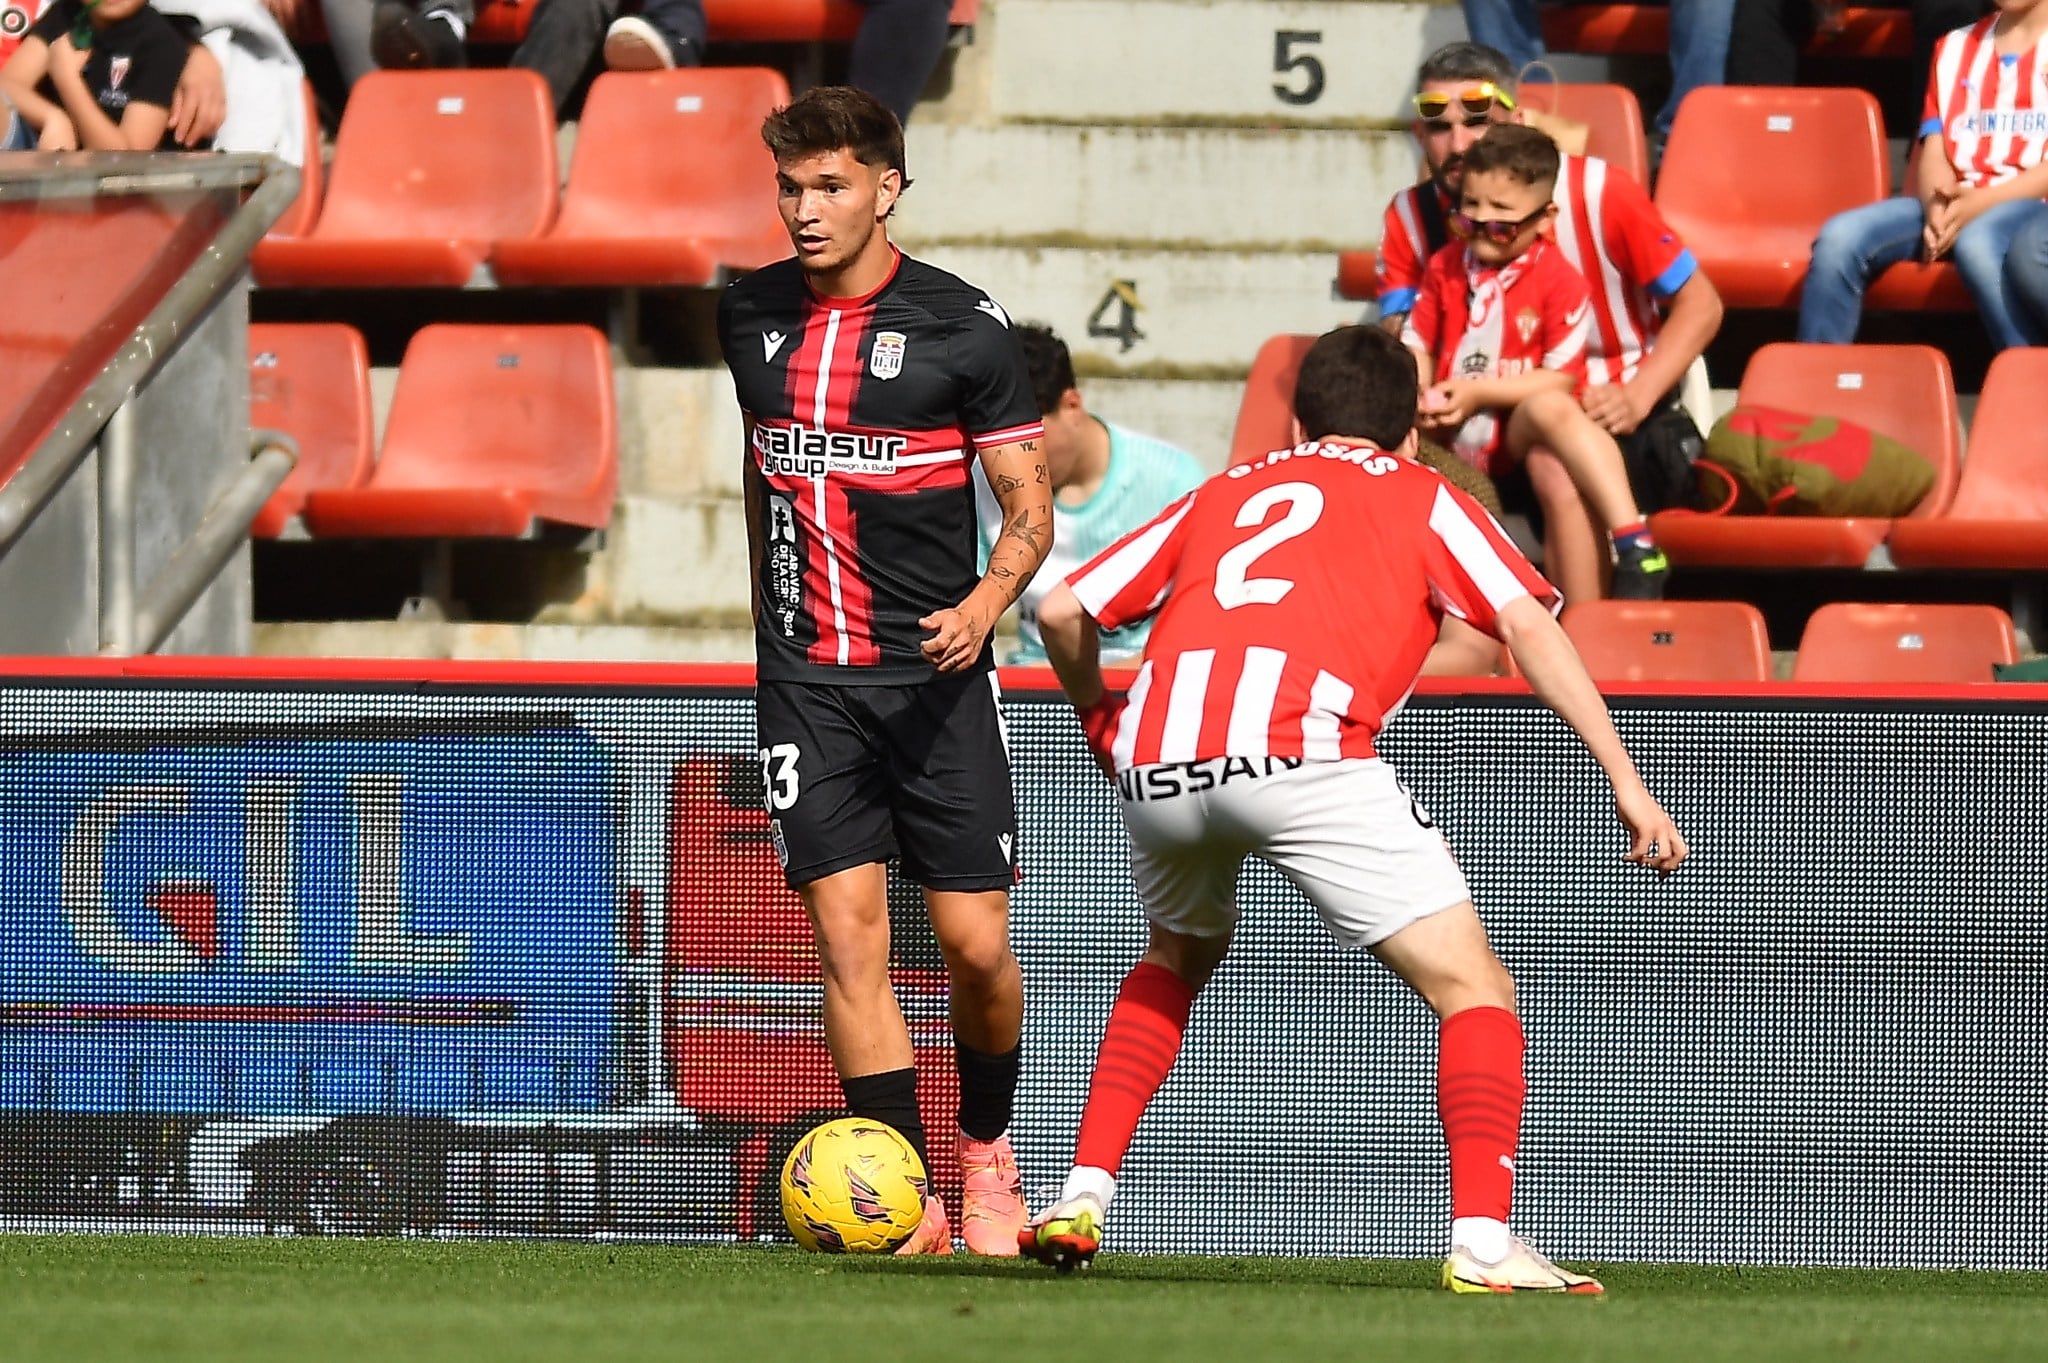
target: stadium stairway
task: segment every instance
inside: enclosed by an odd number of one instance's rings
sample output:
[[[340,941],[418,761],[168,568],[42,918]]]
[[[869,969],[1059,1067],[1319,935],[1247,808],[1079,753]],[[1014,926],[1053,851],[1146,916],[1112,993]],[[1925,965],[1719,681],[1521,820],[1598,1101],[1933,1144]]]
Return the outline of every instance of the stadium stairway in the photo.
[[[1244,376],[1261,341],[1278,332],[1317,332],[1362,314],[1332,291],[1336,250],[1376,239],[1385,202],[1417,172],[1404,98],[1421,55],[1464,34],[1456,6],[1319,0],[982,0],[971,44],[957,49],[909,127],[908,162],[914,185],[900,208],[894,234],[909,250],[982,286],[1016,318],[1051,323],[1073,347],[1090,407],[1103,416],[1182,444],[1213,469],[1225,465]],[[259,625],[260,650],[453,656],[747,658],[745,540],[737,475],[740,429],[722,370],[620,367],[620,501],[603,549],[531,624],[345,622]],[[380,424],[394,376],[379,370],[372,378]]]

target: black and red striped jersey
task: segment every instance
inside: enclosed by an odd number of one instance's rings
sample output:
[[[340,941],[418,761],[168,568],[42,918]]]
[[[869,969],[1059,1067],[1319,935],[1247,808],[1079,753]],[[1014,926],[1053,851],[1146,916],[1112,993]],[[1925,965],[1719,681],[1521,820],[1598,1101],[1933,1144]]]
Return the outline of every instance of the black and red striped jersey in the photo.
[[[757,672],[762,679],[898,684],[932,677],[918,619],[960,603],[979,581],[975,503],[970,472],[980,450],[1041,436],[1042,429],[1022,350],[1004,310],[986,294],[945,271],[900,254],[888,281],[863,298],[825,298],[813,293],[794,259],[772,265],[735,281],[721,295],[718,336],[752,435],[750,454],[767,484],[753,532],[763,550],[755,593]],[[992,665],[986,648],[978,667]]]

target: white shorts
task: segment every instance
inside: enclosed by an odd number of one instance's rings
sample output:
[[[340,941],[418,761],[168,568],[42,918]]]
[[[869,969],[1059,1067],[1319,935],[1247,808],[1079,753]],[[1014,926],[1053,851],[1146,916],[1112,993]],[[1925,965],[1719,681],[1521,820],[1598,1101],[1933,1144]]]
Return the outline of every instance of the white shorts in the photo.
[[[1134,768],[1119,778],[1123,817],[1130,836],[1134,879],[1148,919],[1162,927],[1189,936],[1212,937],[1229,933],[1237,921],[1236,885],[1245,858],[1253,855],[1271,864],[1309,899],[1335,940],[1348,947],[1371,947],[1412,923],[1470,898],[1465,878],[1435,824],[1386,763],[1376,758],[1329,761],[1238,757]]]

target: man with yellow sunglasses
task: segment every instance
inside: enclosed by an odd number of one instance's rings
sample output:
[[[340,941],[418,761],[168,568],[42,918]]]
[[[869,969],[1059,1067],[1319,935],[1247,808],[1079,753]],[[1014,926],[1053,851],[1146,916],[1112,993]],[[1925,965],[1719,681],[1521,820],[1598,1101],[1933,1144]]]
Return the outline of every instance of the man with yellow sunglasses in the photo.
[[[1719,329],[1723,304],[1690,252],[1662,219],[1641,184],[1598,158],[1566,155],[1555,189],[1554,239],[1568,261],[1588,282],[1594,312],[1581,405],[1622,447],[1637,502],[1645,514],[1679,503],[1672,490],[1690,488],[1689,460],[1698,452],[1701,436],[1676,399],[1683,377]],[[1395,196],[1385,217],[1377,260],[1380,324],[1396,335],[1419,294],[1427,258],[1450,240],[1449,216],[1457,206],[1464,154],[1496,123],[1522,123],[1514,70],[1506,55],[1480,44],[1460,41],[1433,52],[1418,70],[1412,128],[1430,177]],[[1524,464],[1530,487],[1502,486],[1510,511],[1542,504],[1547,555],[1563,555],[1545,565],[1552,578],[1581,579],[1607,571],[1606,545],[1553,455],[1539,449]]]

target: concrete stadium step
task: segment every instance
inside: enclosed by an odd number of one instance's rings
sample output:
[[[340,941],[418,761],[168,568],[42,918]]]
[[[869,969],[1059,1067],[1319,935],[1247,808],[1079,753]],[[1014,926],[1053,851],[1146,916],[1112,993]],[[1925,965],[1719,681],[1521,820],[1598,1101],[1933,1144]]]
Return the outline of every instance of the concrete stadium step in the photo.
[[[1414,70],[1427,52],[1467,35],[1457,6],[1343,0],[990,0],[986,41],[978,32],[976,48],[987,53],[988,113],[999,119],[1070,123],[1247,120],[1333,124],[1346,121],[1406,121]]]
[[[1260,342],[1277,332],[1319,332],[1360,318],[1360,305],[1333,297],[1334,257],[1329,253],[1009,247],[919,241],[908,243],[919,256],[983,288],[1017,318],[1045,322],[1062,332],[1083,371],[1095,376],[1164,379],[1242,379]]]
[[[907,240],[1057,245],[1102,245],[1336,251],[1375,243],[1388,200],[1418,178],[1419,155],[1409,134],[1345,129],[1110,126],[1091,128],[1024,124],[983,127],[911,124],[906,157],[914,183],[897,212],[897,232]]]

